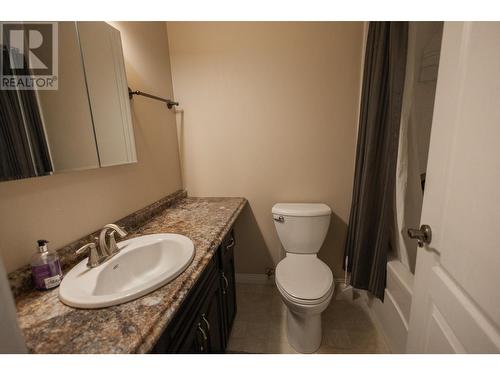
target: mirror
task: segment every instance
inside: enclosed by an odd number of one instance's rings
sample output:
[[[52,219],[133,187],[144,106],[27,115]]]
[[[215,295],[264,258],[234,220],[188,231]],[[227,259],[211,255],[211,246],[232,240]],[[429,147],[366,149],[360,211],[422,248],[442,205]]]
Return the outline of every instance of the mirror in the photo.
[[[50,152],[54,172],[90,169],[99,167],[99,159],[92,120],[92,115],[87,93],[84,70],[75,22],[58,22],[59,41],[58,45],[59,53],[58,90],[42,90],[36,91],[39,101],[39,110],[42,116]]]
[[[47,175],[54,173],[103,167],[137,162],[127,83],[120,35],[119,31],[104,22],[56,22],[58,59],[57,90],[0,89],[0,181]],[[13,69],[7,62],[17,58],[24,65],[31,64],[23,53],[9,45],[9,40],[4,37],[2,41],[2,76],[32,75],[33,71],[26,67]]]
[[[90,101],[101,167],[136,162],[135,144],[131,118],[130,105],[121,41],[120,32],[105,22],[78,22],[78,29]]]

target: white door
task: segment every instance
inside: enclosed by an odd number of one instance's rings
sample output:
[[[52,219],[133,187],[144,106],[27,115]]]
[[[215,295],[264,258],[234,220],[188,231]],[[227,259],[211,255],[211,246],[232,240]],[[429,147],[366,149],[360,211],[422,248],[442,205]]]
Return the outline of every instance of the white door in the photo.
[[[426,180],[421,223],[431,225],[433,238],[430,244],[418,250],[413,298],[407,346],[408,353],[500,353],[500,22],[445,22]]]

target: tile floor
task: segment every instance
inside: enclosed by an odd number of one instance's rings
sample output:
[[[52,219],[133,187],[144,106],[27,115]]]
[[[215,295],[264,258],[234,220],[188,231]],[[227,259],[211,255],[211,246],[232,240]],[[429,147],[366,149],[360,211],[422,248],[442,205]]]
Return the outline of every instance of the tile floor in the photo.
[[[239,353],[298,353],[287,343],[286,330],[286,311],[275,285],[237,284],[237,296],[238,310],[228,346],[228,352]],[[317,353],[331,354],[338,353],[346,354],[385,353],[390,352],[384,339],[378,331],[367,313],[359,303],[343,299],[338,299],[334,296],[329,306],[322,316],[323,332],[323,342]]]

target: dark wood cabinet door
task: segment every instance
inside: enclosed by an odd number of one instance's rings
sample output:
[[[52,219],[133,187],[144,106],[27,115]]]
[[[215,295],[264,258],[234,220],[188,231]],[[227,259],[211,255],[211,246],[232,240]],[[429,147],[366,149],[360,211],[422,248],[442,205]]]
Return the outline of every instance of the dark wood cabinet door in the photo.
[[[207,297],[207,293],[210,289],[214,279],[218,277],[219,273],[219,265],[215,258],[207,264],[206,268],[196,283],[192,288],[188,294],[170,323],[164,331],[151,352],[160,354],[163,353],[196,353],[201,352],[199,348],[203,338],[203,332],[198,329],[198,323],[200,323],[201,317]],[[204,329],[202,325],[201,329]]]
[[[202,322],[208,330],[209,348],[210,353],[222,353],[225,351],[223,315],[222,296],[222,292],[218,280],[214,280],[213,286],[206,304],[206,309],[202,314]]]
[[[237,310],[236,299],[234,255],[234,248],[235,244],[234,233],[231,231],[229,235],[226,237],[221,245],[220,253],[221,283],[223,306],[224,332],[224,345],[227,346],[227,344]]]
[[[223,338],[222,292],[218,280],[217,274],[214,274],[207,287],[200,309],[196,313],[196,318],[190,328],[188,333],[181,344],[176,351],[178,353],[223,353],[225,349]]]
[[[224,294],[226,318],[227,335],[229,336],[236,314],[237,309],[236,300],[236,285],[235,281],[234,258],[232,257],[226,264],[224,268],[223,275],[224,279],[223,281],[225,285]]]

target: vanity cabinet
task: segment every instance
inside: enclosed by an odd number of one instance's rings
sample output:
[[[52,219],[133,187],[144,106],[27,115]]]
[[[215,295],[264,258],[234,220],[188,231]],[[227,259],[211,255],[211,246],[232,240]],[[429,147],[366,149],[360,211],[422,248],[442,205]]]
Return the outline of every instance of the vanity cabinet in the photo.
[[[189,293],[170,323],[162,334],[151,353],[224,353],[227,345],[232,325],[236,312],[236,301],[234,267],[234,236],[231,230],[219,247],[200,277]]]

